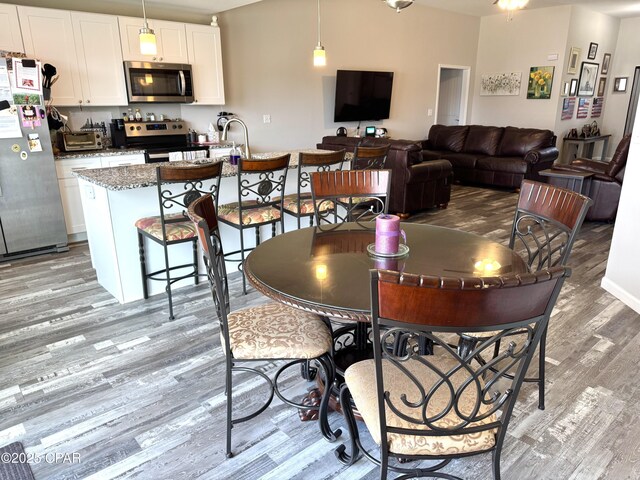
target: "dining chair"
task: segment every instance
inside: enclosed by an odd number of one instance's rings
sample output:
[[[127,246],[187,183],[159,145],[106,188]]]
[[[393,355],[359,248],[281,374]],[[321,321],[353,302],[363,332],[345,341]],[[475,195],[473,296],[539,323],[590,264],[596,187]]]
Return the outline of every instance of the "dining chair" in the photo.
[[[453,459],[492,452],[493,479],[500,480],[500,461],[507,430],[525,373],[545,329],[564,280],[571,273],[569,268],[560,266],[528,274],[481,278],[448,278],[416,275],[382,270],[371,270],[371,315],[374,358],[355,363],[346,369],[340,393],[340,401],[350,434],[349,451],[344,443],[334,451],[341,462],[351,466],[362,454],[380,467],[380,478],[387,478],[388,470],[402,474],[399,478],[433,477],[460,479],[456,476],[437,472]],[[469,331],[494,331],[493,335],[485,339],[463,357],[449,343],[449,335]],[[485,365],[473,360],[485,351],[491,351],[496,342],[515,331],[526,332],[523,336],[510,338],[508,348]],[[361,440],[359,422],[354,418],[356,408],[377,447],[368,450]],[[431,355],[421,355],[418,340],[427,337],[434,346]],[[421,468],[417,465],[405,466],[400,462],[408,460],[431,460],[437,462]],[[514,369],[516,373],[508,382],[500,373],[505,369]]]
[[[590,198],[570,190],[547,184],[524,179],[521,187],[510,236],[509,247],[519,253],[525,260],[531,271],[535,271],[559,265],[567,265],[573,245],[589,208],[593,202]],[[526,377],[523,381],[537,383],[539,390],[539,409],[544,410],[545,406],[544,400],[546,340],[547,333],[546,328],[542,336],[539,348],[538,377]],[[466,333],[461,336],[460,348],[462,353],[472,349],[482,337],[482,333]],[[495,355],[500,347],[500,342],[497,342]]]
[[[351,161],[351,167],[354,170],[369,169],[384,169],[390,146],[390,144],[388,144],[377,146],[363,146],[359,143],[355,148],[353,158]]]
[[[151,280],[164,282],[169,304],[169,319],[174,320],[172,285],[181,280],[192,277],[197,286],[199,280],[197,246],[197,236],[192,223],[186,215],[186,210],[191,202],[202,195],[209,193],[216,198],[218,194],[222,167],[221,162],[187,167],[169,166],[156,167],[156,181],[160,215],[141,218],[135,222],[137,233],[143,292],[143,297],[147,299],[149,294],[147,281]],[[148,273],[147,268],[145,245],[145,238],[162,246],[164,255],[164,268]],[[192,263],[170,266],[168,246],[192,242],[193,258]],[[186,272],[185,269],[191,269],[185,273],[172,275],[176,271]]]
[[[311,189],[317,226],[323,222],[327,223],[348,222],[366,218],[367,214],[387,213],[388,204],[391,170],[338,170],[337,171],[315,172],[311,174]],[[335,208],[337,203],[343,208]]]
[[[342,170],[346,151],[342,150],[324,153],[302,152],[299,155],[297,174],[297,193],[284,196],[283,212],[297,218],[297,228],[301,229],[301,217],[309,217],[309,226],[313,226],[314,214],[314,204],[310,193],[307,189],[310,185],[310,174],[312,170],[317,172],[324,171],[329,171],[333,168],[338,170]],[[328,203],[323,206],[329,210],[333,207]]]
[[[340,433],[333,434],[328,423],[328,410],[331,388],[325,388],[319,407],[304,403],[298,403],[284,396],[279,389],[278,380],[284,371],[295,365],[303,365],[311,361],[318,365],[324,376],[325,385],[332,383],[335,376],[335,370],[332,357],[332,335],[329,323],[319,316],[276,302],[230,311],[229,289],[223,249],[218,227],[218,222],[212,197],[208,195],[195,200],[189,207],[188,215],[195,226],[202,250],[216,313],[220,327],[220,338],[225,357],[226,429],[226,456],[232,457],[231,436],[233,426],[252,419],[267,409],[275,395],[285,403],[301,410],[317,410],[321,434],[332,442]],[[265,402],[253,412],[241,417],[233,417],[233,372],[250,373],[262,378],[270,389]],[[258,362],[263,363],[285,359],[285,364],[278,368],[272,379],[267,376],[259,366],[247,366]]]
[[[243,274],[243,293],[247,294],[246,279],[243,269],[246,253],[254,248],[245,248],[244,230],[254,228],[255,232],[255,246],[259,245],[261,240],[260,230],[262,226],[271,225],[272,229],[272,238],[276,233],[276,225],[280,223],[282,232],[284,232],[283,202],[287,173],[291,154],[287,154],[267,159],[240,159],[237,168],[237,180],[238,202],[221,205],[216,209],[219,221],[238,230],[240,235],[240,249],[226,253],[227,261],[238,262],[238,268]]]

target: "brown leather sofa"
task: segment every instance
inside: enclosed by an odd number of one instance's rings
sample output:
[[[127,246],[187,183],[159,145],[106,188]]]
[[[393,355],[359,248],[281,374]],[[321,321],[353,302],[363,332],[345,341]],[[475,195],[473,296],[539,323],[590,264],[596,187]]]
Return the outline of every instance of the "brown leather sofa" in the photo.
[[[594,202],[584,218],[588,221],[613,221],[616,215],[631,141],[631,133],[621,139],[612,158],[609,163],[595,161],[588,159],[575,159],[568,165],[555,165],[555,169],[580,172],[589,172],[595,174],[591,178],[590,190],[587,194]]]
[[[519,188],[523,178],[546,182],[545,178],[540,176],[538,172],[551,167],[558,156],[558,150],[555,146],[556,137],[552,131],[548,130],[473,125],[469,126],[454,126],[432,125],[427,140],[422,142],[424,160],[445,159],[450,161],[453,167],[455,182],[477,183],[510,188]]]
[[[376,146],[389,144],[390,148],[384,167],[392,170],[389,206],[389,212],[404,214],[408,214],[434,207],[446,207],[450,199],[452,176],[452,167],[450,162],[445,160],[431,161],[423,161],[420,142],[368,137],[361,138],[353,137],[325,136],[317,146],[318,149],[333,150],[345,149],[349,152],[353,152],[358,144],[365,146]]]

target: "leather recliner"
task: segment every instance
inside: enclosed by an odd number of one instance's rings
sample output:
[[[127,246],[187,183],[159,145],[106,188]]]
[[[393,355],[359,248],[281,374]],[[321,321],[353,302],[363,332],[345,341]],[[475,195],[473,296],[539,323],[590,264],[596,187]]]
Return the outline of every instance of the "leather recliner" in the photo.
[[[610,162],[608,163],[579,158],[574,160],[568,165],[555,165],[554,168],[567,171],[588,172],[595,174],[591,178],[590,190],[587,194],[594,202],[584,218],[588,221],[613,221],[616,215],[631,141],[631,133],[621,139]]]

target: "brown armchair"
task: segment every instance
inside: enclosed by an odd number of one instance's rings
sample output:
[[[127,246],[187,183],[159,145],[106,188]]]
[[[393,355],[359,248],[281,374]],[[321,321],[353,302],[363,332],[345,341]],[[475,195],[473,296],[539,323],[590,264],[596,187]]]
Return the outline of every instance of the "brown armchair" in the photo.
[[[610,162],[606,163],[587,159],[575,159],[568,165],[557,165],[553,168],[569,171],[590,172],[594,174],[592,178],[590,188],[587,195],[595,202],[586,214],[586,221],[611,221],[615,219],[631,140],[631,135],[627,134],[621,139]]]

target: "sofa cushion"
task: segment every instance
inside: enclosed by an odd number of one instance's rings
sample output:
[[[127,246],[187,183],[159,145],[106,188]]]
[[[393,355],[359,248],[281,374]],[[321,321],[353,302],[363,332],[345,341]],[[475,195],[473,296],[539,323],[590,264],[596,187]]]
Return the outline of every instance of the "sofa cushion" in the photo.
[[[471,125],[469,129],[465,142],[463,150],[464,153],[475,153],[487,155],[496,155],[504,130],[505,128],[489,126]]]
[[[482,158],[482,155],[465,153],[449,153],[441,157],[450,161],[454,168],[476,168],[477,159]]]
[[[527,171],[528,163],[519,157],[482,157],[477,160],[476,168],[480,170],[498,171],[503,172],[525,174]]]
[[[529,151],[533,149],[538,149],[553,146],[553,141],[554,135],[552,131],[548,130],[533,129],[510,127],[506,127],[498,150],[498,155],[503,156],[516,156],[523,157]]]
[[[421,154],[422,156],[422,161],[429,161],[434,160],[443,159],[445,155],[449,154],[451,152],[444,150],[422,150]]]
[[[447,150],[455,152],[461,152],[463,148],[469,127],[467,126],[454,126],[434,125],[430,128],[428,139],[433,150]]]
[[[606,174],[612,177],[616,177],[620,171],[624,168],[626,164],[629,151],[631,138],[631,134],[626,134],[621,140],[618,145],[606,172]]]

